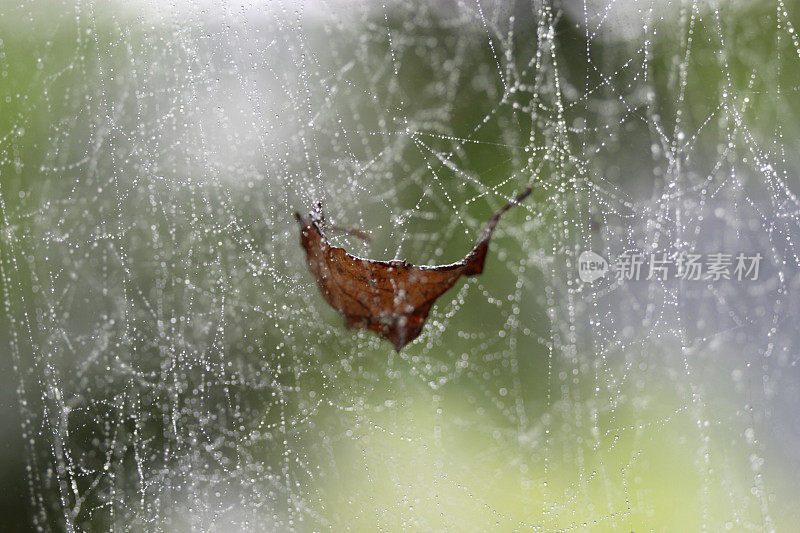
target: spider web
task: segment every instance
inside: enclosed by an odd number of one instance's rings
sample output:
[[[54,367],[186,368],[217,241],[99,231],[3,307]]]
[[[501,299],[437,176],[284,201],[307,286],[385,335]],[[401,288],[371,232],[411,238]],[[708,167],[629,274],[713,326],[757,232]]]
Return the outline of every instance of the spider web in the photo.
[[[797,5],[792,2],[613,1],[364,3],[309,1],[260,4],[156,3],[4,6],[0,31],[0,210],[3,233],[0,261],[8,371],[3,386],[16,392],[13,410],[25,459],[30,520],[36,529],[76,531],[427,530],[781,530],[797,522],[798,467],[797,272],[798,66]],[[371,243],[334,235],[331,241],[362,257],[430,264],[455,262],[469,249],[491,213],[529,184],[533,197],[506,214],[494,234],[484,275],[461,282],[437,302],[421,337],[398,354],[371,333],[349,331],[322,299],[306,267],[293,214],[322,202],[329,221],[371,233]],[[576,259],[586,249],[611,259],[625,252],[759,252],[766,258],[758,281],[579,281]],[[17,28],[34,23],[43,33],[22,36]]]

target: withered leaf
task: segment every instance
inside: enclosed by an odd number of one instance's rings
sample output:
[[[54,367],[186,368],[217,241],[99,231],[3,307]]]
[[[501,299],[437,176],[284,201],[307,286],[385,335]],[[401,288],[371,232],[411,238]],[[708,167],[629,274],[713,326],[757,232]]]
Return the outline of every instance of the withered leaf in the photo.
[[[301,229],[301,245],[306,250],[308,267],[315,278],[325,300],[345,316],[347,328],[372,330],[392,343],[398,352],[407,344],[419,336],[432,306],[437,298],[453,286],[462,275],[469,276],[480,274],[483,270],[491,236],[502,214],[528,196],[532,192],[530,186],[493,214],[471,251],[461,260],[453,264],[430,266],[415,266],[402,261],[379,261],[359,258],[347,253],[344,249],[330,246],[323,232],[325,224],[320,205],[306,217],[295,213]]]

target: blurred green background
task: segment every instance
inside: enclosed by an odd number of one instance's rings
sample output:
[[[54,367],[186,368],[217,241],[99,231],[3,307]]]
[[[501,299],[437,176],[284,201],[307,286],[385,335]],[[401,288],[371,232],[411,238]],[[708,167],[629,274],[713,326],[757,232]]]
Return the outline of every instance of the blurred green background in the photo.
[[[0,510],[6,530],[107,531],[422,530],[789,531],[797,521],[798,468],[792,284],[765,281],[745,301],[756,318],[741,325],[725,322],[742,288],[689,288],[678,304],[633,292],[592,299],[577,291],[573,262],[578,249],[617,250],[657,219],[669,237],[692,227],[676,213],[722,209],[721,224],[702,229],[721,243],[748,230],[764,249],[777,246],[767,227],[793,241],[792,179],[776,180],[758,171],[774,160],[789,174],[798,167],[798,55],[796,2],[704,3],[586,3],[596,16],[584,17],[583,2],[462,4],[250,6],[7,2],[0,5],[0,194],[2,314]],[[530,182],[534,199],[503,217],[483,275],[458,285],[436,305],[422,338],[398,354],[368,333],[348,331],[319,295],[305,264],[292,215],[320,200],[333,223],[371,231],[370,245],[336,235],[331,241],[361,256],[433,264],[461,259],[493,211]],[[787,214],[782,225],[748,212],[745,197],[770,214]]]

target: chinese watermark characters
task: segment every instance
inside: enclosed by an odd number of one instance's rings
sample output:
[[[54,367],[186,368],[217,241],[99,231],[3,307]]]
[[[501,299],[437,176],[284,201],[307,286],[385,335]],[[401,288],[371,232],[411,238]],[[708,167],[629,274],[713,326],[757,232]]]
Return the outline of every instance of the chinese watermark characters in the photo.
[[[644,254],[646,253],[623,252],[610,263],[600,255],[592,251],[583,251],[578,258],[578,273],[581,280],[588,283],[604,277],[609,273],[618,281],[659,280],[665,281],[671,279],[686,281],[712,281],[729,280],[742,281],[747,280],[754,281],[758,279],[763,255],[759,252],[749,254],[741,252],[735,254],[718,252],[706,254],[698,254],[683,252],[677,252],[670,254],[663,252]]]

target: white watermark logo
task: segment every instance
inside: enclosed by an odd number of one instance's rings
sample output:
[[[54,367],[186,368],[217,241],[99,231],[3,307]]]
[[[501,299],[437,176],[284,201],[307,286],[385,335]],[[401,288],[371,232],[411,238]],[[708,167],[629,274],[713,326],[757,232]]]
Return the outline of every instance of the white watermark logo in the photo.
[[[609,265],[605,258],[590,250],[582,252],[578,259],[578,270],[580,279],[588,284],[598,279],[605,277],[609,269]]]
[[[734,254],[717,252],[706,254],[696,254],[684,252],[668,253],[641,253],[625,252],[616,257],[612,263],[595,252],[586,249],[578,256],[578,275],[583,282],[590,283],[605,277],[610,272],[617,281],[662,280],[674,279],[691,281],[748,280],[754,281],[758,279],[761,261],[763,257],[759,252],[748,254],[742,252]]]

